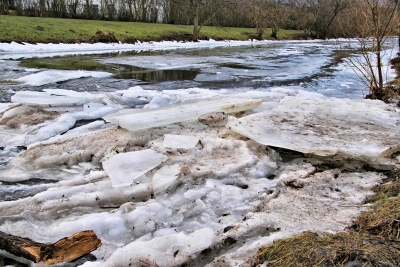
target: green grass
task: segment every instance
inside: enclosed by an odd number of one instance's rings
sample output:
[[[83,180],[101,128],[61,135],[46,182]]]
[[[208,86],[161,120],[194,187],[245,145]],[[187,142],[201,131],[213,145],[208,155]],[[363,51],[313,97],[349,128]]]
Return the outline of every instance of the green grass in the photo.
[[[33,43],[68,43],[89,42],[98,30],[105,32],[114,32],[116,37],[123,42],[132,42],[137,40],[144,41],[150,41],[191,39],[193,28],[192,26],[163,24],[157,23],[121,22],[93,20],[64,19],[54,18],[28,17],[0,15],[0,42],[12,42],[10,41]],[[246,40],[256,35],[256,30],[251,28],[222,28],[206,26],[202,28],[200,35],[204,38],[212,38],[218,40],[230,39],[231,40]],[[283,30],[278,33],[278,39],[292,39],[301,34],[301,31],[289,31]],[[267,29],[264,34],[263,38],[268,39],[271,31]]]
[[[20,66],[30,68],[43,68],[63,70],[75,70],[79,69],[86,70],[97,70],[101,69],[103,65],[94,60],[92,56],[66,56],[62,57],[40,58],[23,59],[20,63]]]

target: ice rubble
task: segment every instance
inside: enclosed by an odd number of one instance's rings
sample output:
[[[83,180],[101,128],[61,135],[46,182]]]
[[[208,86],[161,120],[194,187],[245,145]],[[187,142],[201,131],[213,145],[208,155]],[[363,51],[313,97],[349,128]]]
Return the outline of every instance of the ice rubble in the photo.
[[[105,115],[113,112],[118,109],[114,107],[103,106],[93,110],[89,108],[84,108],[84,110],[61,114],[56,112],[47,112],[41,108],[37,107],[30,108],[26,106],[20,106],[5,112],[3,117],[0,121],[0,146],[28,146],[43,141],[47,140],[52,137],[63,134],[73,127],[78,120],[92,120],[100,118]],[[37,118],[33,121],[31,117],[17,115],[28,110],[33,113],[32,116]],[[83,131],[88,127],[83,127],[79,130]],[[43,118],[48,120],[42,122]],[[2,124],[7,126],[2,128]],[[72,134],[68,132],[68,136]]]
[[[6,170],[0,172],[1,181],[14,182],[38,177],[54,180],[38,193],[14,200],[0,202],[0,230],[44,242],[51,242],[79,231],[93,229],[104,244],[92,254],[98,259],[83,266],[121,266],[147,264],[162,266],[180,266],[187,263],[197,266],[247,266],[260,247],[278,239],[310,230],[320,233],[341,231],[352,222],[364,208],[365,200],[374,193],[372,189],[382,181],[383,176],[377,173],[364,171],[362,167],[371,158],[389,156],[383,153],[391,143],[398,142],[392,132],[397,133],[399,115],[385,104],[376,101],[332,99],[299,91],[297,95],[291,90],[276,88],[274,92],[251,91],[224,98],[230,103],[249,103],[250,110],[230,117],[228,125],[232,130],[220,125],[210,127],[198,122],[195,103],[184,103],[191,113],[189,122],[179,118],[180,123],[172,123],[162,126],[154,119],[149,120],[151,128],[130,131],[101,121],[71,130],[51,138],[31,145],[13,159]],[[168,95],[171,101],[183,102],[190,98],[189,91],[196,91],[195,98],[203,98],[210,94],[222,96],[227,92],[192,89],[170,92],[144,92],[139,87],[115,94],[129,98],[150,102],[155,96]],[[266,146],[284,147],[310,154],[308,143],[321,145],[318,155],[336,155],[338,151],[361,161],[332,163],[337,159],[329,158],[328,165],[322,158],[297,158],[286,163],[275,151]],[[119,123],[119,118],[140,119],[160,111],[174,115],[177,109],[167,107],[158,109],[122,110],[106,116]],[[103,162],[104,172],[99,162],[111,147],[126,149],[126,153],[120,153]],[[201,100],[201,114],[215,108],[202,105],[210,102],[221,108],[227,104],[219,98],[213,102]],[[49,127],[68,113],[59,108],[55,120],[45,121],[38,129]],[[270,130],[280,125],[296,143],[292,143]],[[130,160],[152,163],[134,175],[137,170]],[[28,107],[22,105],[12,108],[6,107],[9,120],[19,113],[12,109]],[[120,108],[119,102],[106,106],[93,105],[87,109],[100,110],[107,107]],[[362,134],[361,141],[349,126],[349,119],[355,131]],[[336,144],[351,147],[349,151],[341,151]],[[116,184],[113,176],[118,174],[123,183]],[[122,168],[120,158],[129,162]],[[24,120],[34,116],[34,112],[29,112]],[[260,106],[254,97],[264,100]],[[264,140],[260,130],[270,138]],[[91,118],[103,116],[100,111]],[[113,160],[117,165],[107,167]],[[321,138],[322,144],[316,142]]]
[[[179,266],[187,262],[190,258],[195,257],[200,254],[203,250],[208,248],[212,245],[215,238],[214,231],[210,228],[205,228],[194,231],[192,234],[177,233],[153,238],[151,241],[135,241],[124,247],[117,250],[105,263],[96,266],[133,266],[138,265],[138,263],[153,265],[154,263],[159,267]],[[129,253],[129,257],[125,256]]]

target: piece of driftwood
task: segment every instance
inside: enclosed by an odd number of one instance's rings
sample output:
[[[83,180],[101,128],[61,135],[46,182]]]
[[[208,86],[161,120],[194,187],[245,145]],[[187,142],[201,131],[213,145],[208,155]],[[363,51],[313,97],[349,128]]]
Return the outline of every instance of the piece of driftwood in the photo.
[[[101,240],[97,238],[96,234],[92,231],[84,231],[76,233],[71,236],[61,239],[53,244],[45,244],[36,242],[29,239],[11,235],[0,231],[0,249],[8,252],[16,256],[22,257],[31,260],[36,263],[39,262],[43,262],[47,264],[54,264],[64,262],[69,262],[79,258],[87,254],[101,246]]]

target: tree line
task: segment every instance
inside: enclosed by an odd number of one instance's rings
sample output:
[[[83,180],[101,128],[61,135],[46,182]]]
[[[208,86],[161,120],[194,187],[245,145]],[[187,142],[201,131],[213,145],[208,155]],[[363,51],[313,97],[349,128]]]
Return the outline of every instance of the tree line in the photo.
[[[149,22],[188,25],[194,25],[194,40],[198,37],[201,27],[205,25],[227,27],[256,27],[257,37],[261,38],[267,28],[271,29],[270,35],[276,38],[279,29],[289,29],[302,30],[305,37],[319,38],[336,37],[341,37],[348,33],[348,28],[344,29],[340,22],[347,21],[361,12],[353,13],[355,6],[359,7],[361,2],[383,2],[388,0],[262,0],[0,0],[0,14],[11,14],[24,16],[93,19],[120,21]]]

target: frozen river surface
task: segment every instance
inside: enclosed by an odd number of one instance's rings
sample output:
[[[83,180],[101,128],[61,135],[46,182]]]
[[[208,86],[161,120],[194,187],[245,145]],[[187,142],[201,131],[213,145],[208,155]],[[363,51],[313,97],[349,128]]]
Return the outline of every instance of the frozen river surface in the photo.
[[[156,43],[128,45],[119,44],[57,45],[2,44],[0,50],[0,231],[46,243],[51,243],[80,231],[93,230],[102,242],[101,247],[78,261],[59,265],[92,267],[109,266],[252,266],[259,248],[280,239],[307,231],[333,233],[344,230],[366,208],[364,204],[384,178],[382,174],[370,170],[399,167],[400,117],[398,109],[382,102],[362,99],[367,92],[345,61],[351,51],[340,49],[336,41],[328,41]],[[41,266],[0,250],[0,263],[15,266]],[[387,78],[393,77],[393,73],[386,68]]]

